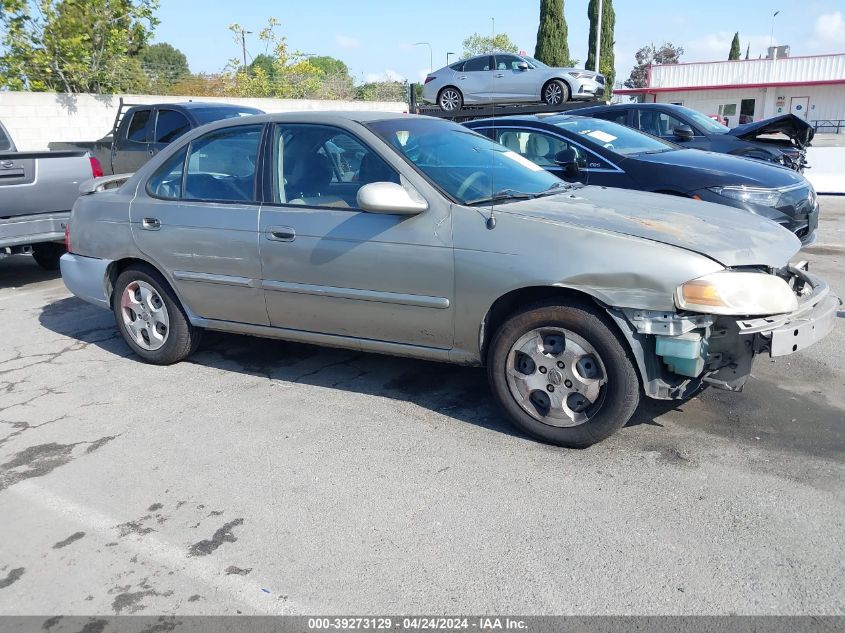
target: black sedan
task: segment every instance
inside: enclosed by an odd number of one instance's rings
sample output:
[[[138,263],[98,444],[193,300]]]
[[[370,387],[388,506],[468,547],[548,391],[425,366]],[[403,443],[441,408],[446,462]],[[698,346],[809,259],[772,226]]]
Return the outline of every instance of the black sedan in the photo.
[[[463,124],[497,141],[513,152],[516,159],[528,159],[567,181],[683,196],[737,207],[776,221],[796,234],[806,246],[814,241],[819,211],[814,188],[802,175],[790,169],[764,162],[710,152],[690,150],[612,122],[587,117],[564,115],[540,115],[477,120]]]
[[[631,103],[616,105],[579,108],[577,114],[612,121],[687,147],[775,162],[799,171],[805,168],[806,149],[813,137],[814,131],[808,123],[791,114],[776,117],[729,128],[701,113],[686,107],[670,104]]]

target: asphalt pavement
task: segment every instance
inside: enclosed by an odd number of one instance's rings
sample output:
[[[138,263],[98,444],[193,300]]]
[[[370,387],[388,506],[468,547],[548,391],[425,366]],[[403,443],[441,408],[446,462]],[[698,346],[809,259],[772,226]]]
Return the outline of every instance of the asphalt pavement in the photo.
[[[543,445],[515,432],[492,403],[483,370],[212,333],[192,360],[166,368],[139,363],[119,337],[110,313],[71,297],[56,273],[44,273],[26,256],[0,262],[0,614],[380,614],[384,613],[655,614],[845,614],[845,312],[839,312],[835,330],[825,341],[792,357],[759,359],[743,394],[709,391],[682,405],[656,403],[645,406],[624,430],[601,444],[580,452]],[[805,252],[812,269],[845,294],[845,197],[823,197],[820,241]]]

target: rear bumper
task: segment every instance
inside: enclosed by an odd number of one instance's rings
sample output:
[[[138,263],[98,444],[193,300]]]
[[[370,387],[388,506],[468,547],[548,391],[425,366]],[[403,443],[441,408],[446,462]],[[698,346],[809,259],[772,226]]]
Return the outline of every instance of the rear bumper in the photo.
[[[82,256],[67,252],[60,260],[62,279],[69,291],[81,299],[100,307],[109,308],[108,279],[108,267],[112,262],[108,260]]]
[[[65,228],[70,216],[70,211],[62,212],[13,217],[0,221],[0,248],[26,245],[63,240]]]

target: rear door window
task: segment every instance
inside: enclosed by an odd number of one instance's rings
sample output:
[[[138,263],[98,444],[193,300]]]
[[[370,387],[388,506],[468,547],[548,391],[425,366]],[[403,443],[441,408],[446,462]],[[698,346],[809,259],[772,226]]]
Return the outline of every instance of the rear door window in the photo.
[[[493,56],[483,56],[467,60],[464,64],[464,72],[473,72],[490,71],[493,66]]]
[[[181,113],[175,110],[165,109],[159,109],[157,116],[154,140],[155,143],[160,143],[167,144],[180,137],[191,129],[188,119]]]
[[[128,127],[127,139],[132,142],[146,143],[147,139],[147,126],[150,118],[151,110],[147,109],[137,110],[133,113]]]
[[[0,151],[7,151],[11,149],[11,142],[9,138],[6,134],[2,127],[0,127]]]
[[[184,190],[181,195],[184,199],[229,202],[251,202],[255,200],[255,179],[259,144],[263,128],[263,125],[245,125],[212,131],[191,142],[184,181]]]
[[[628,118],[629,110],[627,109],[615,109],[608,111],[604,111],[593,114],[591,116],[616,123],[622,125],[628,125],[629,116]]]
[[[182,197],[182,191],[184,164],[187,153],[187,148],[185,148],[166,161],[154,174],[150,179],[147,186],[148,192],[155,197],[169,199],[178,199]]]

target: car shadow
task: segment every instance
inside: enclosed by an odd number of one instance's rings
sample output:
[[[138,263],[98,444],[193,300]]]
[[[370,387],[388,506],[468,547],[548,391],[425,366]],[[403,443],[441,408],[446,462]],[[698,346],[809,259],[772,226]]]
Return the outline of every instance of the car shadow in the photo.
[[[47,271],[40,267],[30,255],[13,255],[0,259],[0,289],[14,288],[24,286],[33,283],[52,280],[60,277],[60,271]]]
[[[484,368],[460,366],[415,359],[360,352],[227,333],[205,332],[200,348],[187,362],[224,371],[236,372],[275,381],[304,384],[388,398],[411,404],[496,432],[520,438],[529,437],[512,426],[493,400]],[[120,336],[115,326],[112,313],[89,304],[75,297],[68,297],[46,305],[39,316],[40,325],[54,332],[100,348],[108,353],[141,363]],[[646,403],[627,426],[644,424],[661,426],[655,419],[667,411],[660,404]]]

